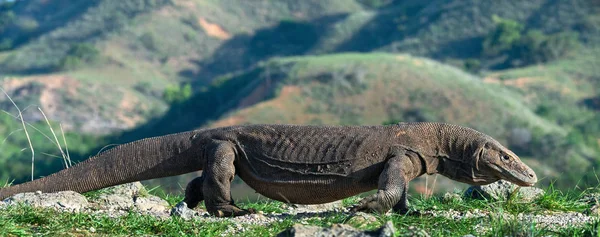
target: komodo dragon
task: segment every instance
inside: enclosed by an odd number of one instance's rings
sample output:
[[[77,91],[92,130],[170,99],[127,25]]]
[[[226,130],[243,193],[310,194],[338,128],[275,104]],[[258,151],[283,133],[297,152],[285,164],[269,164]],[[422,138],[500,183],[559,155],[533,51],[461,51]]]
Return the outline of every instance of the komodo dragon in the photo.
[[[238,208],[233,202],[230,193],[230,184],[236,174],[260,194],[279,201],[300,204],[315,204],[331,202],[372,190],[379,189],[376,193],[361,200],[352,210],[383,213],[391,209],[396,212],[407,213],[407,190],[409,181],[421,175],[438,173],[454,180],[470,184],[486,184],[504,179],[521,186],[533,186],[537,181],[536,174],[513,153],[491,137],[469,128],[443,123],[400,123],[396,125],[376,126],[313,126],[291,125],[249,125],[197,130],[144,139],[121,145],[59,172],[33,181],[0,189],[0,200],[18,193],[35,191],[52,192],[68,190],[84,192],[130,182],[177,175],[202,170],[202,175],[188,183],[184,201],[192,208],[204,200],[208,213],[217,216],[236,216],[248,214],[253,211]]]

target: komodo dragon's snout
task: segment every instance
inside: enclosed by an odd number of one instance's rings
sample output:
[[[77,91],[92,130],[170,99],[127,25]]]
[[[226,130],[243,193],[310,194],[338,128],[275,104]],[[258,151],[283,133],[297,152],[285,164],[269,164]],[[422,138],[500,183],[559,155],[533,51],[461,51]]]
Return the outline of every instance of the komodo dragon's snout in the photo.
[[[499,178],[506,180],[521,186],[533,186],[537,181],[537,177],[534,171],[520,160],[518,156],[508,149],[496,142],[488,142],[480,150],[478,162],[480,167],[483,165],[490,169],[492,173]]]

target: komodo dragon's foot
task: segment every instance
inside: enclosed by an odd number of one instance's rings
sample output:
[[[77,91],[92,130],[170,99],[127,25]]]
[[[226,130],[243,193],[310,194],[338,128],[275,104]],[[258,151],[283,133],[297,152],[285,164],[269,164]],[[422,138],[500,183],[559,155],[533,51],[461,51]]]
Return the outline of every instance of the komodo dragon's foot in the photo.
[[[356,205],[349,210],[353,213],[358,212],[377,213],[382,214],[386,213],[390,208],[391,207],[385,207],[379,202],[376,194],[364,198]]]
[[[212,215],[216,216],[217,217],[230,217],[241,216],[251,214],[255,214],[256,210],[251,208],[249,209],[242,209],[234,205],[223,205],[225,206],[221,206],[214,208],[208,208],[208,212]]]

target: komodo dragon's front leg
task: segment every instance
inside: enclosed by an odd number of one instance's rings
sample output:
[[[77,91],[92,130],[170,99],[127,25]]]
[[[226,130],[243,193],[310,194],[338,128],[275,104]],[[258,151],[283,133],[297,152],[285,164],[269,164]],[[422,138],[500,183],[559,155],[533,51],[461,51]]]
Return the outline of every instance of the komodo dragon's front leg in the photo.
[[[218,217],[239,216],[254,213],[254,209],[246,210],[240,208],[235,205],[231,196],[230,186],[235,174],[235,165],[234,167],[235,153],[234,148],[232,144],[228,142],[219,141],[213,143],[207,147],[206,159],[206,163],[204,167],[202,176],[193,180],[188,184],[186,192],[186,203],[191,207],[195,207],[198,203],[204,199],[206,208],[209,213]]]
[[[388,159],[382,172],[379,177],[378,184],[378,192],[372,195],[366,197],[359,202],[356,206],[351,209],[351,212],[361,211],[366,212],[384,213],[393,208],[393,211],[402,214],[408,213],[407,196],[408,182],[421,172],[421,167],[402,150],[395,152],[393,156]]]
[[[204,200],[203,187],[204,180],[204,176],[201,176],[194,179],[187,184],[185,191],[185,197],[183,201],[186,203],[189,208],[195,208],[198,204]]]

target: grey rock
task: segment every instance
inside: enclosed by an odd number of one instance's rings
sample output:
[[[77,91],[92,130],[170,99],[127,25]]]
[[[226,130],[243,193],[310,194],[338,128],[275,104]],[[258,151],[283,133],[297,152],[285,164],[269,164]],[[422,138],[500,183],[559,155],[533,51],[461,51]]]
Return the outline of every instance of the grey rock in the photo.
[[[140,182],[131,182],[133,183],[128,183],[111,187],[106,188],[101,191],[105,194],[111,194],[125,196],[131,197],[138,196],[144,196],[148,194],[147,190],[144,187]]]
[[[592,205],[600,203],[600,192],[590,192],[592,193],[587,193],[582,196],[578,201],[581,202]]]
[[[427,237],[431,236],[424,230],[414,226],[408,226],[410,227],[406,228],[406,232],[400,235],[401,236],[410,236]]]
[[[168,202],[158,197],[151,195],[147,196],[149,197],[139,197],[135,199],[135,207],[136,209],[141,211],[158,212],[168,212],[168,206],[169,206]]]
[[[374,232],[378,235],[375,236],[381,237],[385,237],[394,236],[394,234],[396,231],[394,226],[392,222],[391,221],[387,221],[386,224],[381,227],[376,231]]]
[[[544,190],[534,187],[520,187],[514,184],[507,181],[499,180],[499,181],[486,185],[476,186],[472,186],[467,189],[464,194],[467,197],[478,199],[508,200],[511,194],[518,188],[518,191],[516,193],[516,197],[512,200],[523,202],[529,202],[534,200],[540,197],[544,194]]]
[[[462,200],[462,198],[460,194],[447,192],[447,193],[444,194],[442,198],[442,201],[445,203],[461,202]]]
[[[7,205],[11,205],[22,204],[30,205],[34,207],[38,207],[51,208],[62,211],[80,211],[89,206],[87,199],[82,195],[76,192],[70,191],[65,191],[54,193],[43,193],[39,192],[34,192],[17,194],[2,201]]]
[[[348,225],[344,224],[335,224],[328,228],[313,226],[304,226],[296,223],[293,227],[278,234],[277,236],[312,237],[324,237],[337,236],[360,237],[365,237],[380,236],[382,237],[393,236],[395,230],[391,221],[382,226],[379,230],[373,231],[361,231],[354,228]]]
[[[199,213],[189,208],[188,208],[186,203],[182,201],[183,202],[179,202],[176,206],[171,209],[171,211],[170,215],[173,216],[178,216],[185,220],[190,220],[197,216],[199,216]]]
[[[590,214],[588,215],[595,216],[600,216],[600,204],[596,204],[594,205],[590,208],[588,212]]]
[[[122,210],[127,211],[134,210],[145,213],[150,213],[155,216],[161,216],[163,217],[168,216],[169,208],[168,209],[169,203],[158,197],[149,194],[140,182],[134,182],[104,189],[97,199],[90,200],[95,204],[98,209],[111,211],[118,210]]]
[[[348,219],[347,223],[350,224],[361,227],[363,226],[377,221],[377,218],[373,215],[367,213],[361,212],[356,212],[353,216]]]
[[[292,207],[288,209],[294,213],[308,213],[323,212],[327,211],[338,210],[343,208],[343,205],[341,200],[336,201],[328,203],[313,205],[302,205],[298,204],[293,207]]]
[[[130,196],[126,196],[115,194],[102,194],[96,199],[92,200],[93,203],[97,204],[99,209],[106,210],[129,210],[133,208],[135,204],[133,198]]]

